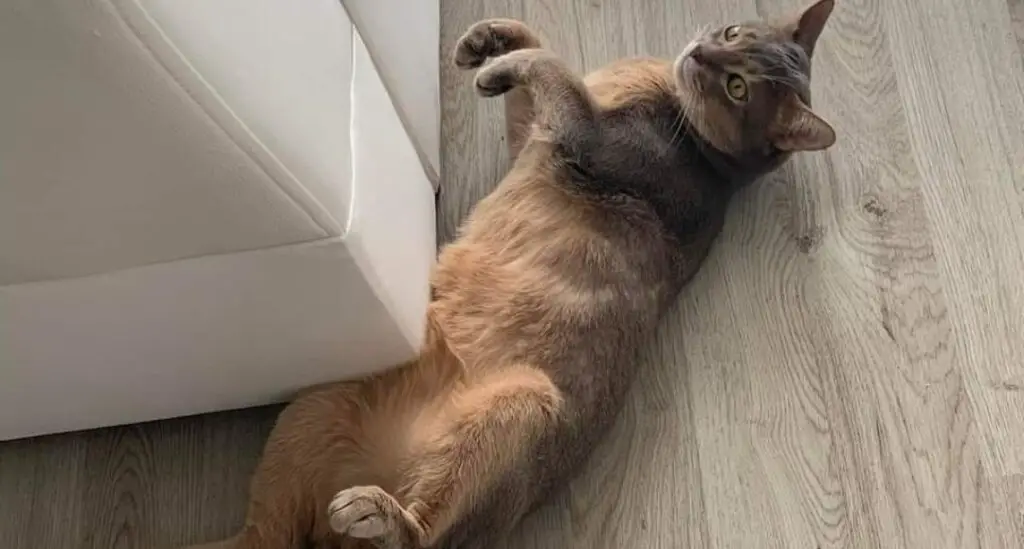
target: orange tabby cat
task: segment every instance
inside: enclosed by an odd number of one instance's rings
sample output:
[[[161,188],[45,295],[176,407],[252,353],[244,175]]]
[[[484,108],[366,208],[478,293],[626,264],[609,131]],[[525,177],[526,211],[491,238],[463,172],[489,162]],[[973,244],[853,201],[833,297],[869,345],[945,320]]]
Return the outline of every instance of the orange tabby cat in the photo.
[[[698,270],[721,226],[729,199],[737,190],[779,166],[795,151],[824,149],[835,142],[833,129],[810,110],[809,85],[812,49],[833,7],[833,0],[821,0],[797,16],[781,22],[751,21],[701,33],[676,60],[638,59],[620,61],[580,79],[517,20],[489,20],[474,25],[456,45],[454,60],[461,68],[479,68],[474,85],[484,97],[506,94],[509,138],[515,162],[508,176],[472,211],[457,240],[442,251],[433,279],[426,338],[418,358],[387,373],[310,390],[286,408],[270,438],[252,484],[248,517],[241,533],[217,546],[239,549],[273,549],[375,547],[380,549],[445,548],[488,548],[549,494],[569,480],[614,421],[633,378],[637,355],[687,280]]]

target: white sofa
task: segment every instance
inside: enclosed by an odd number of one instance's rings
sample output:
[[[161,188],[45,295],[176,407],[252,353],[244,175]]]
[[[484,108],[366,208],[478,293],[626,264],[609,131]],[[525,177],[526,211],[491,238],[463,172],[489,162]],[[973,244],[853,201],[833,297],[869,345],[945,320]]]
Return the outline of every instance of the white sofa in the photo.
[[[0,5],[0,440],[258,405],[282,400],[301,387],[382,369],[411,357],[419,344],[435,247],[434,195],[438,162],[438,0],[4,0]]]

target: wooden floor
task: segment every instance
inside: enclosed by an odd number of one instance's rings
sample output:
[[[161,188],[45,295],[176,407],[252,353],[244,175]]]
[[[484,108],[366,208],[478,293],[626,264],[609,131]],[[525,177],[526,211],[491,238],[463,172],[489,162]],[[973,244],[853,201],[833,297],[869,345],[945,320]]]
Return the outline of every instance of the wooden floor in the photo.
[[[1024,0],[840,0],[815,56],[815,107],[836,126],[840,139],[832,151],[799,157],[784,171],[738,198],[716,251],[684,296],[643,365],[633,398],[614,434],[572,489],[528,521],[509,549],[784,548],[789,549],[1024,548]],[[0,444],[0,549],[152,549],[230,533],[241,521],[246,482],[277,409],[268,408]],[[803,0],[441,0],[444,49],[476,19],[504,14],[525,19],[547,36],[550,45],[582,70],[631,54],[675,55],[698,24],[780,13]],[[439,222],[444,236],[506,170],[498,101],[475,98],[466,75],[443,66],[443,186]]]

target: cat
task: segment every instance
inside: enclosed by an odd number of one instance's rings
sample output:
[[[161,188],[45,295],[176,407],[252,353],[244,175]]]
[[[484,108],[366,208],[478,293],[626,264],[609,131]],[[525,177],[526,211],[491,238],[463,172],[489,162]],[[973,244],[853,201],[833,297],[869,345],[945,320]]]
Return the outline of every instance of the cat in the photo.
[[[833,0],[820,0],[789,19],[740,22],[698,34],[675,60],[622,59],[580,79],[520,21],[498,18],[475,23],[455,45],[454,64],[476,70],[475,89],[482,96],[505,96],[511,171],[469,214],[455,241],[442,249],[432,279],[426,331],[419,358],[380,374],[310,389],[285,408],[270,436],[252,482],[247,519],[240,534],[215,546],[235,549],[362,548],[487,548],[508,535],[519,520],[572,478],[614,422],[628,392],[640,352],[688,280],[696,273],[724,222],[727,205],[735,192],[782,165],[794,152],[822,150],[835,144],[833,128],[811,110],[809,85],[812,51],[833,7]]]

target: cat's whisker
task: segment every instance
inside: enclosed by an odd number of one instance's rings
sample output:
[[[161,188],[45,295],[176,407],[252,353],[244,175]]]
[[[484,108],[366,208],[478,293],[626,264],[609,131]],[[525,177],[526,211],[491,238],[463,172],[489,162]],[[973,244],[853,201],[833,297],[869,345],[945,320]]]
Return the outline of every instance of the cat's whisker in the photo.
[[[669,141],[668,146],[669,149],[673,148],[677,143],[677,139],[683,126],[683,119],[684,117],[682,109],[680,112],[676,114],[672,124],[672,135]]]
[[[673,145],[680,143],[690,137],[694,137],[691,141],[700,153],[706,152],[705,143],[700,137],[694,125],[700,114],[698,105],[701,101],[701,96],[691,94],[680,97],[680,111],[677,118],[679,125],[679,130],[673,133],[672,141]]]

